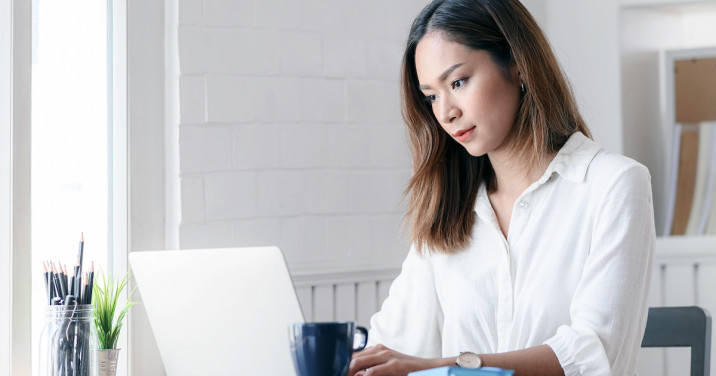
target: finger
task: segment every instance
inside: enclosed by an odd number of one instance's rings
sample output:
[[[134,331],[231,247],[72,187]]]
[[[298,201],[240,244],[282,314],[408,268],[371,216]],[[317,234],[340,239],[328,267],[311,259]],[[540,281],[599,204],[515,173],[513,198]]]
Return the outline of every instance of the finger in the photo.
[[[389,362],[389,363],[380,364],[370,368],[368,368],[364,374],[364,376],[378,376],[395,375],[399,374],[399,370],[394,369],[394,364]]]
[[[379,345],[373,345],[375,346],[370,346],[365,348],[362,350],[354,352],[353,354],[371,354],[381,350],[385,349],[385,346]]]
[[[387,348],[381,345],[377,345],[375,346],[368,347],[358,352],[354,352],[352,355],[352,359],[358,359],[363,357],[377,354],[378,352],[386,350]]]
[[[376,354],[372,354],[353,359],[351,360],[348,374],[351,375],[355,373],[375,366],[386,362],[389,358],[386,351]]]

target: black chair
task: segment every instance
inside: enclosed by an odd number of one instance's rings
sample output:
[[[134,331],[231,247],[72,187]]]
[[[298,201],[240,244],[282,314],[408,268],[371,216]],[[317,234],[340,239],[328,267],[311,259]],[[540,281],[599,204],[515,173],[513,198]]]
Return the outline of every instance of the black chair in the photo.
[[[711,317],[708,311],[695,305],[687,307],[653,307],[649,308],[648,316],[645,333],[642,342],[641,347],[691,347],[691,376],[699,376],[710,375],[711,333]]]

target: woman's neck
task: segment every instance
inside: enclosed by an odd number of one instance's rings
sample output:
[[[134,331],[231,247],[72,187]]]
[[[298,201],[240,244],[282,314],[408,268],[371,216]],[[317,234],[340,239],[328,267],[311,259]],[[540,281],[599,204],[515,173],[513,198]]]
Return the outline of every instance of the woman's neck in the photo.
[[[487,154],[495,174],[496,182],[496,188],[493,193],[510,196],[516,198],[534,182],[542,176],[553,159],[555,154],[548,155],[533,166],[529,165],[526,161],[516,160],[513,155],[506,151],[501,151]]]

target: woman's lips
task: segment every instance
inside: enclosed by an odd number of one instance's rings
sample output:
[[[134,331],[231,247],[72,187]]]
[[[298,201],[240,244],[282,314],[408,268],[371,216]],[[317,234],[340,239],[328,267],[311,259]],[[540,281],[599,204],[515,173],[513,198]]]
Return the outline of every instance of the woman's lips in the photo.
[[[459,142],[463,142],[467,140],[472,134],[476,127],[477,126],[474,126],[468,129],[458,131],[452,134],[454,138],[456,138]]]

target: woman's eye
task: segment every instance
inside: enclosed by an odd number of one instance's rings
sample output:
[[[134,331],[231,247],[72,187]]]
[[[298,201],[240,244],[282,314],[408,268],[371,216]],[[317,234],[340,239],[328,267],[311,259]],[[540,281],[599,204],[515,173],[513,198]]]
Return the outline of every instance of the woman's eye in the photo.
[[[459,88],[463,86],[466,83],[467,79],[467,78],[462,78],[464,79],[460,79],[453,81],[451,85],[453,89]]]
[[[426,95],[424,98],[424,100],[427,105],[432,105],[430,104],[434,103],[437,98],[437,96],[435,95]]]

